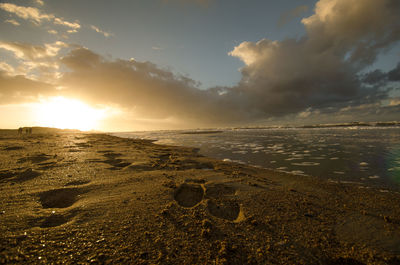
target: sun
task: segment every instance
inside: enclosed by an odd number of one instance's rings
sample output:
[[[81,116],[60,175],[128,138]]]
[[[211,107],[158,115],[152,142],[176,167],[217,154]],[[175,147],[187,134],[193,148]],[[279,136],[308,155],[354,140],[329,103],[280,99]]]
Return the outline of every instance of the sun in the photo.
[[[53,127],[63,129],[76,129],[86,131],[96,129],[100,120],[104,118],[105,112],[104,110],[96,109],[78,100],[61,97],[56,97],[42,102],[38,107],[37,112],[37,120],[40,126]]]

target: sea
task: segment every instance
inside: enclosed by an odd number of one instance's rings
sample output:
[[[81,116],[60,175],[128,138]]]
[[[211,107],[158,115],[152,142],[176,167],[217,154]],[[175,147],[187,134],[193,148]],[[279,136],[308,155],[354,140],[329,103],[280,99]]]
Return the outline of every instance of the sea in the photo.
[[[164,131],[156,131],[117,133],[112,134],[120,137],[155,140],[158,144],[193,147],[198,148],[200,154],[210,157],[294,174],[299,177],[309,175],[323,178],[329,181],[353,184],[366,188],[375,187],[384,192],[392,190],[400,191],[400,127],[377,127],[350,126],[346,127],[310,128],[227,129],[220,130]]]

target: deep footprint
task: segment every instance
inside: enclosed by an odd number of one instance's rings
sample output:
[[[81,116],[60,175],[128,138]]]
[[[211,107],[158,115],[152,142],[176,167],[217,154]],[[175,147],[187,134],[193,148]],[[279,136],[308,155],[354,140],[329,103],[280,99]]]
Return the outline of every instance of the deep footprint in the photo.
[[[91,181],[87,180],[75,180],[77,181],[72,181],[65,184],[64,186],[74,186],[87,184]]]
[[[17,163],[22,163],[29,162],[37,164],[48,160],[52,158],[52,156],[42,153],[41,154],[37,154],[32,156],[29,156],[18,159]]]
[[[40,201],[44,209],[45,208],[65,208],[70,206],[74,204],[77,200],[77,196],[81,194],[85,193],[85,191],[81,189],[75,188],[66,188],[62,189],[57,189],[44,192],[40,193],[39,196]]]
[[[240,211],[240,206],[237,202],[228,200],[220,202],[216,202],[212,200],[209,200],[207,204],[207,208],[210,214],[216,217],[231,221],[233,221],[237,219],[239,215]]]
[[[175,190],[174,198],[180,206],[185,207],[192,207],[196,205],[202,201],[204,193],[203,189],[200,185],[196,184],[189,184],[183,183],[185,184],[180,185],[176,191]]]
[[[73,216],[74,215],[69,216],[65,216],[60,214],[53,214],[43,219],[43,221],[41,221],[39,227],[44,228],[56,227],[64,224],[70,221]]]
[[[39,172],[31,169],[27,169],[26,171],[20,172],[14,180],[17,182],[24,182],[35,178],[43,174]]]

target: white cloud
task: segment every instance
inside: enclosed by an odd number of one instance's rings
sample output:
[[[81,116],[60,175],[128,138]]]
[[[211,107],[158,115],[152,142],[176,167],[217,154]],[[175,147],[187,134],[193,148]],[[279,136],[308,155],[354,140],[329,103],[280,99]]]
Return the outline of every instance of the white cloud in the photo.
[[[39,9],[32,7],[17,6],[17,5],[10,3],[0,3],[0,9],[2,9],[7,12],[15,14],[17,16],[26,20],[30,20],[34,22],[36,24],[40,24],[43,20],[48,21],[54,19],[54,15],[50,14],[43,14]]]
[[[13,19],[9,19],[5,20],[5,23],[7,23],[11,24],[15,26],[19,26],[21,24],[19,22]]]
[[[106,32],[97,27],[93,25],[90,25],[90,28],[98,33],[102,34],[103,36],[107,38],[108,37],[112,36],[112,33]]]
[[[4,64],[0,68],[7,72],[6,73],[14,75],[22,75],[28,78],[28,79],[44,81],[48,83],[54,83],[59,72],[59,53],[62,48],[69,47],[66,43],[59,41],[56,42],[42,45],[32,45],[24,43],[10,42],[0,42],[0,49],[3,49],[13,53],[18,60],[19,65],[14,70],[9,67],[11,67]]]
[[[43,6],[44,5],[44,1],[42,0],[34,0],[34,2],[38,5]]]
[[[15,71],[14,67],[10,65],[3,61],[0,61],[0,70],[1,70],[10,75],[12,75]]]
[[[76,22],[70,22],[66,21],[61,18],[55,18],[54,20],[54,24],[62,25],[76,30],[77,29],[79,29],[81,27],[79,23],[80,22],[74,21]]]
[[[55,30],[54,29],[46,31],[50,34],[51,34],[55,35],[59,33]]]
[[[28,7],[20,6],[10,3],[0,3],[0,9],[13,14],[19,17],[32,22],[37,25],[41,24],[43,21],[52,22],[57,25],[65,26],[76,30],[81,27],[78,21],[73,22],[69,22],[52,14],[47,14],[43,12],[37,8],[33,7]]]
[[[152,49],[158,51],[164,50],[163,49],[163,48],[158,46],[152,46]]]
[[[52,57],[56,56],[61,48],[69,46],[66,43],[59,41],[49,44],[44,44],[44,46],[25,44],[27,43],[11,42],[6,42],[0,41],[0,49],[4,49],[13,53],[15,57],[25,60],[33,60],[45,58]]]

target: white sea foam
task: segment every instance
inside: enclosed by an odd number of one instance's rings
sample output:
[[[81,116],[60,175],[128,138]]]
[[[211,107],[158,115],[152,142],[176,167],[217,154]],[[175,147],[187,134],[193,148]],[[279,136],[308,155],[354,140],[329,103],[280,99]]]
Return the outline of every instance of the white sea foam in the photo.
[[[284,159],[287,161],[300,160],[304,159],[301,157],[302,158],[292,157],[290,158]]]
[[[342,171],[341,171],[334,171],[335,174],[341,174],[342,175],[346,173]]]
[[[238,154],[247,154],[248,152],[249,151],[241,150],[239,151],[234,151],[231,153]]]
[[[292,171],[289,172],[296,175],[302,175],[305,173],[303,171],[299,170],[294,170]]]
[[[299,163],[291,163],[292,165],[299,166],[316,166],[320,165],[320,163],[314,162],[303,162]]]

